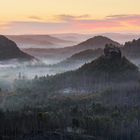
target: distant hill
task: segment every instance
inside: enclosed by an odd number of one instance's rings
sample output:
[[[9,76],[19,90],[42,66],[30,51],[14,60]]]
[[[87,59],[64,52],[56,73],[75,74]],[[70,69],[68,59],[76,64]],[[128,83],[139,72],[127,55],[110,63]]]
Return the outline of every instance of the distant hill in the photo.
[[[48,35],[8,35],[7,37],[12,40],[16,42],[20,48],[41,48],[39,47],[44,48],[55,48],[64,46],[69,45],[74,43],[71,41],[60,39],[59,38]]]
[[[127,73],[128,72],[138,72],[138,67],[131,63],[126,57],[122,56],[120,49],[118,47],[114,47],[114,45],[109,46],[109,48],[106,47],[104,50],[104,55],[102,55],[96,59],[91,62],[84,65],[82,67],[75,71],[76,74],[83,74],[91,76],[92,74],[94,75],[95,73],[95,77],[93,78],[97,77],[97,74],[100,74],[98,75],[99,77],[103,74],[107,74],[111,76],[111,75],[118,74],[116,75],[120,74],[122,77],[122,75]]]
[[[107,44],[104,50],[104,55],[102,55],[96,59],[89,63],[84,65],[78,69],[74,71],[64,72],[66,73],[59,74],[45,78],[40,78],[43,87],[45,87],[45,90],[48,91],[52,90],[57,92],[64,93],[66,92],[71,93],[71,92],[80,93],[97,92],[102,91],[106,89],[111,88],[118,90],[126,90],[135,89],[136,85],[138,85],[138,81],[140,76],[138,69],[138,67],[136,66],[123,56],[122,55],[120,50],[118,47],[114,47],[114,45],[111,45],[107,46]],[[56,86],[54,88],[53,84],[54,85]]]
[[[112,44],[119,47],[121,46],[119,43],[112,40],[106,37],[102,36],[97,36],[93,37],[89,39],[74,46],[71,46],[63,49],[67,50],[70,54],[70,52],[76,52],[74,53],[89,49],[93,49],[104,48],[104,46],[107,44]]]
[[[69,58],[67,59],[76,60],[87,60],[92,59],[100,55],[98,54],[101,54],[102,50],[102,49],[99,48],[99,49],[92,50],[92,49],[85,50],[80,52],[73,55]]]
[[[129,41],[133,39],[138,39],[140,36],[140,34],[124,33],[102,33],[104,34],[100,34],[102,35],[112,39],[113,40],[114,40],[122,44],[124,44],[124,43]]]
[[[16,44],[16,43],[11,40],[10,40],[6,37],[2,35],[0,35],[0,60],[7,60],[12,59],[27,60],[31,60],[35,58],[21,51]]]
[[[27,52],[32,55],[36,56],[40,56],[42,55],[44,57],[48,57],[48,56],[53,58],[57,56],[60,57],[65,58],[69,57],[74,54],[89,49],[95,49],[102,48],[107,44],[112,44],[118,46],[120,46],[120,44],[106,37],[102,36],[96,36],[94,37],[89,39],[76,45],[63,48],[51,49],[38,49],[40,48],[36,49],[35,48],[27,49],[23,50],[26,52]]]
[[[138,39],[140,36],[140,34],[130,33],[108,33],[92,34],[84,34],[68,33],[63,33],[65,34],[61,33],[63,34],[53,34],[53,36],[58,37],[62,39],[70,40],[73,41],[77,42],[77,44],[94,36],[105,36],[122,44],[123,44],[128,41],[134,39]]]
[[[70,40],[74,42],[76,43],[74,44],[77,44],[86,40],[94,36],[93,34],[86,34],[72,33],[61,33],[59,34],[52,34],[52,36],[57,37],[64,40]]]
[[[119,43],[108,38],[104,36],[96,36],[94,37],[89,39],[81,43],[76,46],[78,49],[80,47],[82,49],[87,49],[91,48],[89,49],[93,48],[91,49],[100,48],[105,48],[103,47],[107,44],[111,44],[115,45],[119,47],[121,45]]]
[[[101,55],[103,53],[103,49],[99,49],[101,48],[93,50],[91,49],[85,50],[75,54],[68,58],[64,60],[57,64],[53,65],[55,67],[67,67],[71,68],[69,67],[73,68],[73,67],[77,68],[81,65],[85,63],[89,62],[93,60],[97,57]]]
[[[100,56],[100,57],[88,64],[86,64],[80,68],[77,72],[83,72],[89,74],[87,73],[91,73],[95,72],[96,74],[99,73],[105,73],[111,75],[109,76],[116,74],[121,74],[119,75],[125,74],[125,72],[127,73],[129,71],[138,71],[138,68],[127,59],[124,57],[123,57],[119,60],[115,60],[109,59],[103,56]]]
[[[136,59],[134,58],[140,58],[140,38],[137,40],[134,39],[133,41],[126,42],[123,48],[122,49],[122,50],[125,56],[126,55],[128,57]]]

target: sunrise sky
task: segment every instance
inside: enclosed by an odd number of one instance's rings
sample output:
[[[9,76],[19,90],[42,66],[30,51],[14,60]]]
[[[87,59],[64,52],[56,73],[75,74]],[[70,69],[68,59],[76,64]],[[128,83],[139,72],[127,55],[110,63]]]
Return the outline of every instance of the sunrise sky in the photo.
[[[107,32],[140,33],[140,0],[0,0],[0,33],[3,34],[42,34],[63,33],[94,33]]]

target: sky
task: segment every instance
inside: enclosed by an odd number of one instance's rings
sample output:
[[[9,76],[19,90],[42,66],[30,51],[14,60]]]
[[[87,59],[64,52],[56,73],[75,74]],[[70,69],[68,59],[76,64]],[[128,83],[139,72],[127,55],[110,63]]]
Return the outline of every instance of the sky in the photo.
[[[0,0],[0,34],[43,34],[66,33],[92,33],[111,32],[134,33],[140,33],[140,0]]]

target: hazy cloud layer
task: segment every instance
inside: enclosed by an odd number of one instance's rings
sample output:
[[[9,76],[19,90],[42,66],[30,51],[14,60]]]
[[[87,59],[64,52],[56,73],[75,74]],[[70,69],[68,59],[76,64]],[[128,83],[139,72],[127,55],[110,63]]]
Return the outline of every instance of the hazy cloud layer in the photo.
[[[66,14],[62,15],[56,15],[55,17],[60,20],[67,21],[71,21],[76,20],[89,18],[91,16],[87,14],[78,16],[68,15],[64,15]]]
[[[27,18],[31,19],[36,20],[42,20],[42,18],[38,16],[30,16]]]
[[[8,33],[15,33],[19,34],[24,33],[50,33],[73,32],[80,32],[103,31],[114,31],[118,30],[123,31],[132,31],[131,27],[133,27],[133,30],[140,31],[140,15],[110,15],[106,17],[103,19],[94,19],[89,15],[81,15],[77,16],[69,15],[57,15],[54,17],[58,20],[54,22],[48,22],[42,21],[40,17],[33,16],[29,17],[32,19],[36,19],[38,21],[14,21],[1,26],[3,27],[3,26],[7,27],[3,29],[3,32]]]

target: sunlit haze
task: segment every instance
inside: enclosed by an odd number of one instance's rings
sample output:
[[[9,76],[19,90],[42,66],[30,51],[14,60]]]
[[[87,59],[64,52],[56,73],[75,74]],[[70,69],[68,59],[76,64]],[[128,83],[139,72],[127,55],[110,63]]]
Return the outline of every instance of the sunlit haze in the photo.
[[[139,33],[140,31],[140,10],[139,6],[140,4],[140,0],[0,0],[0,21],[1,19],[0,26],[0,33],[3,34],[40,34],[63,33],[89,33],[112,32],[121,32],[125,33],[129,32],[134,33],[132,32]]]

